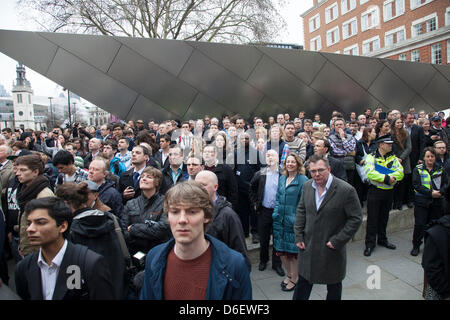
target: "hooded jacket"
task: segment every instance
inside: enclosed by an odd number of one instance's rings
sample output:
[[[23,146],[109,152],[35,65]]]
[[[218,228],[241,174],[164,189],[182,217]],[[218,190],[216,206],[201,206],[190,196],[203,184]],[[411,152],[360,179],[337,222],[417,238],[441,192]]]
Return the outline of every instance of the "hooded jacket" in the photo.
[[[251,262],[249,258],[242,225],[239,217],[232,207],[231,203],[222,196],[217,196],[214,208],[214,215],[212,221],[208,226],[206,230],[206,233],[225,243],[228,247],[237,251],[243,255],[250,272],[251,270]]]
[[[209,241],[212,248],[212,254],[206,295],[205,300],[252,300],[252,288],[249,274],[244,259],[241,254],[229,248],[222,242],[206,234],[205,238]],[[155,247],[147,254],[144,281],[140,298],[142,300],[163,300],[163,283],[167,262],[167,258],[175,243],[174,237],[165,243]]]
[[[114,226],[114,221],[111,213],[105,213],[101,211],[90,208],[83,208],[74,212],[74,217],[70,229],[70,239],[73,243],[85,245],[93,251],[103,256],[106,261],[106,265],[110,268],[111,278],[114,288],[116,297],[123,300],[126,296],[125,275],[125,260],[120,245],[118,236]]]
[[[450,296],[450,215],[446,215],[432,222],[430,227],[425,231],[425,245],[423,253],[422,262],[426,278],[430,286],[444,299],[449,298]]]

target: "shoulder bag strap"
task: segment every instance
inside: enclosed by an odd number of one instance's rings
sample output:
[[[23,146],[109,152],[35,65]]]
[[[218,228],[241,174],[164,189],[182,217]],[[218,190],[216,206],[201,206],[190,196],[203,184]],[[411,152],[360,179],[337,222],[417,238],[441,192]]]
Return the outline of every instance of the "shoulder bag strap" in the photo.
[[[117,218],[114,214],[111,214],[112,217],[114,222],[115,230],[117,234],[121,248],[122,253],[126,261],[131,261],[131,258],[123,236],[122,230],[118,223]]]

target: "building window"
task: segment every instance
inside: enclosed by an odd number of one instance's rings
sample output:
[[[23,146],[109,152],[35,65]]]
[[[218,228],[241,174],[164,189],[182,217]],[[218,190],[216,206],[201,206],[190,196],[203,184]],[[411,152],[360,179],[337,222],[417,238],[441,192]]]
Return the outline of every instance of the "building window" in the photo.
[[[368,2],[370,0],[360,0],[360,5],[362,5]]]
[[[358,45],[355,45],[344,49],[344,54],[358,56],[359,54],[359,49]]]
[[[343,15],[355,9],[356,7],[356,0],[341,0],[341,14]]]
[[[363,55],[368,54],[377,50],[380,49],[380,41],[378,36],[364,41],[363,40],[362,49],[362,53]]]
[[[30,106],[31,104],[31,95],[28,95],[28,99]]]
[[[446,9],[445,20],[445,24],[446,26],[450,25],[450,7],[447,7]]]
[[[327,24],[332,21],[336,20],[338,17],[338,6],[337,2],[332,5],[326,8],[325,11],[325,23]]]
[[[329,30],[326,35],[327,47],[331,46],[339,42],[340,40],[339,33],[339,29],[337,26],[336,28]]]
[[[17,97],[17,99],[18,103],[22,103],[22,94],[18,94]]]
[[[391,46],[405,40],[405,30],[404,26],[390,31],[385,34],[385,47]]]
[[[398,60],[403,61],[407,61],[407,54],[405,53],[403,53],[399,55]]]
[[[18,112],[19,116],[23,116],[23,111],[20,111]]]
[[[417,8],[427,4],[435,0],[410,0],[410,6],[411,10],[413,10]]]
[[[415,37],[420,35],[426,32],[431,32],[436,30],[438,24],[437,17],[436,13],[435,13],[428,16],[418,20],[413,21],[412,24],[412,37]]]
[[[321,37],[319,36],[310,40],[310,50],[313,51],[320,51],[322,47],[321,46]]]
[[[343,35],[343,39],[346,39],[355,35],[358,33],[357,23],[357,19],[356,17],[344,23],[343,24],[342,29]]]
[[[385,22],[404,14],[405,11],[404,0],[388,0],[384,2],[383,7],[383,12],[384,20]]]
[[[320,28],[320,15],[318,14],[313,17],[309,19],[309,31],[312,32]]]
[[[439,42],[438,44],[432,45],[431,48],[431,63],[434,64],[442,64],[441,45]]]
[[[415,50],[411,52],[411,61],[414,62],[420,62],[420,52],[419,50]]]
[[[376,6],[372,7],[370,7],[370,9],[362,14],[361,17],[361,27],[362,31],[365,31],[379,25],[379,8]]]

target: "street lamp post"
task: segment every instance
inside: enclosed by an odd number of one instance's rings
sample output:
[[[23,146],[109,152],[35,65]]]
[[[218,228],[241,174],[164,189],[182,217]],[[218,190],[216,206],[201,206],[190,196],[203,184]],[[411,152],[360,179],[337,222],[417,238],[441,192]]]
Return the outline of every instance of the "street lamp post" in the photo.
[[[73,107],[74,113],[73,111],[74,116],[74,120],[73,118],[74,123],[78,122],[76,120],[77,109],[76,108],[76,102],[73,103]]]
[[[50,101],[50,105],[51,117],[52,128],[54,128],[55,124],[54,123],[53,110],[52,105],[52,101],[53,97],[48,97],[49,101]]]

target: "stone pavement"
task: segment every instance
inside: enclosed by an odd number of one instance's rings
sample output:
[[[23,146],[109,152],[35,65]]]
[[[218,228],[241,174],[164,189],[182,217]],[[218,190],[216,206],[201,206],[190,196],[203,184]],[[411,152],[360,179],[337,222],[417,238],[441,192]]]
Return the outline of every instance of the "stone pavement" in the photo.
[[[389,241],[397,246],[397,250],[390,250],[383,247],[377,246],[370,257],[364,257],[363,252],[365,247],[364,240],[353,241],[347,244],[347,273],[343,283],[342,300],[422,300],[423,270],[421,266],[422,252],[416,257],[410,256],[412,235],[413,229],[388,234]],[[262,272],[258,270],[258,258],[259,250],[255,249],[251,250],[252,266],[251,278],[253,289],[253,300],[291,300],[294,292],[282,292],[280,285],[283,277],[278,276],[271,268],[270,260],[266,270]],[[367,268],[372,265],[377,265],[381,270],[381,289],[368,289],[366,283],[371,274],[367,273]],[[314,285],[310,300],[325,300],[327,291],[326,285]]]

